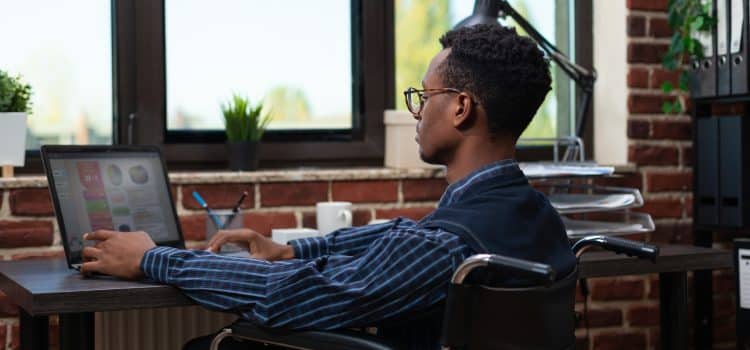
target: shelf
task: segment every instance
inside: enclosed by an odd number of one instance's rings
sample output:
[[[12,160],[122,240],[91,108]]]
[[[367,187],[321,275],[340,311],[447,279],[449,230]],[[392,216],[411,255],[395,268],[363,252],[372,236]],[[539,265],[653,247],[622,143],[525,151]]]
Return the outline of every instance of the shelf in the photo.
[[[608,166],[599,166],[594,163],[582,162],[562,162],[558,163],[552,162],[529,162],[519,164],[526,177],[533,180],[538,179],[551,179],[560,178],[583,177],[593,177],[608,176],[614,174],[614,167]]]

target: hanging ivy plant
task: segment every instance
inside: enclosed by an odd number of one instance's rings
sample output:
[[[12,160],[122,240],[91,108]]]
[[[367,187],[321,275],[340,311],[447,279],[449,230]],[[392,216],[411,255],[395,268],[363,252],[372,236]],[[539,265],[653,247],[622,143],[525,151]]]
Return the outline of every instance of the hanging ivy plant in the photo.
[[[710,33],[716,22],[712,14],[711,2],[705,3],[700,0],[668,0],[668,22],[673,31],[669,48],[663,58],[662,66],[669,71],[681,70],[676,88],[671,81],[664,81],[661,85],[661,90],[668,95],[676,89],[689,93],[689,77],[688,72],[682,65],[692,57],[700,59],[704,58],[703,46],[697,38],[700,32]],[[678,97],[670,101],[665,101],[662,105],[662,111],[667,114],[674,113],[681,113],[683,109]]]

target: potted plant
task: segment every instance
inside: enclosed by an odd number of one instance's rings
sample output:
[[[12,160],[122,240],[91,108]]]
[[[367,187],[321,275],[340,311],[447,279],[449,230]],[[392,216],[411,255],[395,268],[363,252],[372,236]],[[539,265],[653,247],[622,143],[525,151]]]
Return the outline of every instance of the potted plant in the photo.
[[[222,113],[224,117],[226,135],[227,139],[227,152],[230,170],[253,170],[257,168],[258,158],[259,143],[267,126],[271,119],[269,113],[263,110],[263,104],[259,103],[253,106],[247,97],[243,97],[235,93],[231,100],[221,105]]]
[[[13,176],[13,166],[24,166],[25,160],[26,132],[26,126],[27,114],[30,113],[30,107],[31,87],[21,81],[20,76],[13,77],[0,69],[0,164],[3,168],[3,177]]]

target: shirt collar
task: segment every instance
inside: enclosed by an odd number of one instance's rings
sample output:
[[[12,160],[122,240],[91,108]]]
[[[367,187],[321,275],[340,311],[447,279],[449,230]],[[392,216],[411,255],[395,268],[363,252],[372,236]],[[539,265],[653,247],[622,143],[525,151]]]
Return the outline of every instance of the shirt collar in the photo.
[[[495,162],[494,162],[481,167],[475,170],[460,180],[448,186],[442,196],[438,206],[440,207],[454,203],[459,197],[475,183],[490,178],[507,174],[512,170],[519,169],[517,162],[513,159],[507,159]]]

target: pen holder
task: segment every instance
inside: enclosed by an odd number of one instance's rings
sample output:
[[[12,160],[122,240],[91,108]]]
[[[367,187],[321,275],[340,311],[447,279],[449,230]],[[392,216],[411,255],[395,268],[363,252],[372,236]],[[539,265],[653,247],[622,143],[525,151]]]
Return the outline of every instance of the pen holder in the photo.
[[[226,230],[231,229],[236,229],[243,228],[243,220],[241,212],[234,213],[232,210],[213,210],[212,212],[219,222],[224,227],[220,228]],[[211,240],[216,233],[220,230],[211,215],[206,215],[206,236],[207,242]],[[221,248],[220,253],[229,253],[243,250],[242,246],[232,243],[226,243]]]

